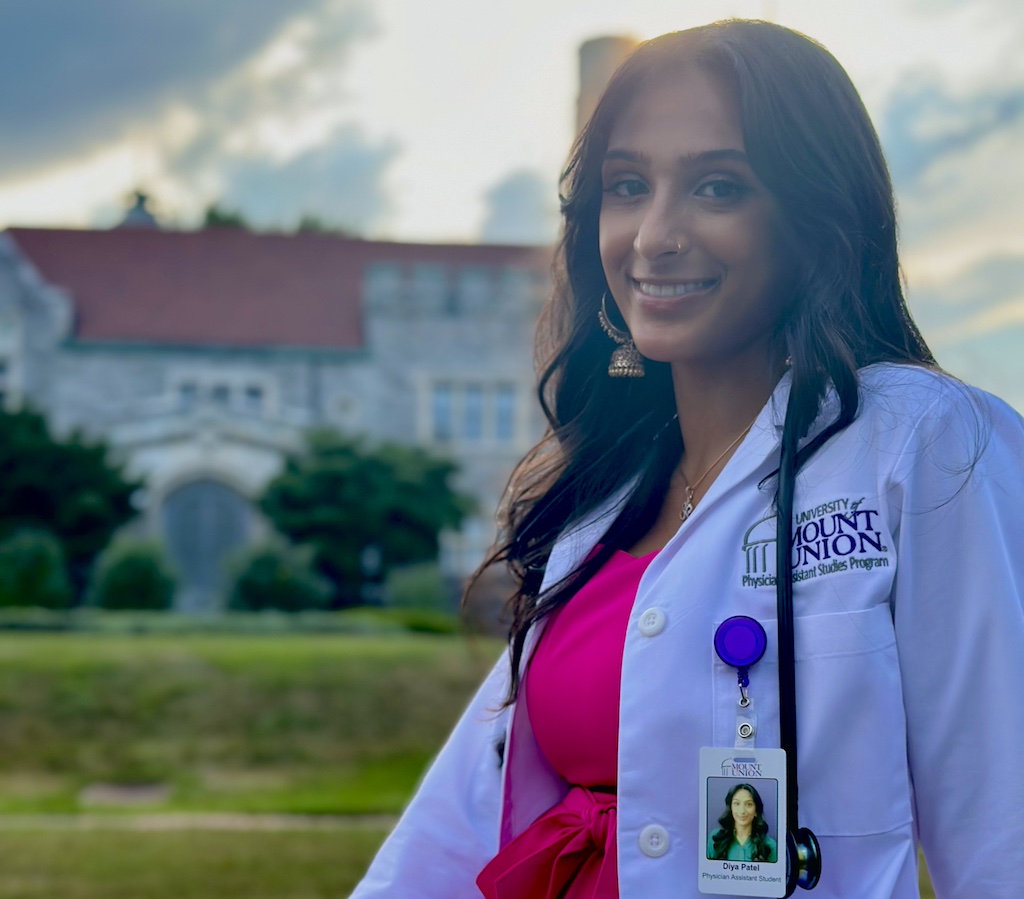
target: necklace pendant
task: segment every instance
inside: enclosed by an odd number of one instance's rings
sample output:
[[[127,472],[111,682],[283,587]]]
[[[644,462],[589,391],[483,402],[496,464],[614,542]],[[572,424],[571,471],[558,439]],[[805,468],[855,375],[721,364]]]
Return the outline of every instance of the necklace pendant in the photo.
[[[681,522],[685,522],[690,516],[694,510],[693,499],[693,490],[688,486],[685,498],[681,509],[679,515]]]

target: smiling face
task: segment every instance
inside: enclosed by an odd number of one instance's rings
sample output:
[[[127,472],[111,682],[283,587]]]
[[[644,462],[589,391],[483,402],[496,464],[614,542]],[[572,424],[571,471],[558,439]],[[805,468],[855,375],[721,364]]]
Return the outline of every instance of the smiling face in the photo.
[[[720,80],[693,65],[674,67],[644,81],[613,123],[601,172],[600,255],[608,286],[641,354],[662,362],[763,365],[771,356],[772,333],[790,298],[794,257],[774,198],[760,182],[747,161],[738,101]]]
[[[744,829],[750,827],[757,814],[756,803],[750,792],[745,789],[738,789],[734,794],[731,803],[731,812],[736,826]]]

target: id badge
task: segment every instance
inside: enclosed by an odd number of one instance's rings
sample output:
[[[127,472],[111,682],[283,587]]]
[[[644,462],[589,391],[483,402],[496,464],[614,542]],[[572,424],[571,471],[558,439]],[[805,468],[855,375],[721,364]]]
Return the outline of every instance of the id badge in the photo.
[[[736,896],[785,897],[786,889],[786,758],[783,749],[742,747],[703,747],[700,751],[700,832],[698,876],[700,893]]]

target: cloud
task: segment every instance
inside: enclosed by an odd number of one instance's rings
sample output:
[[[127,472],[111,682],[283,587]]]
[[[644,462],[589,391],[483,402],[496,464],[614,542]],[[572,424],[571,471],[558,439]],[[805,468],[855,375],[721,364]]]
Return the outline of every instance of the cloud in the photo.
[[[1024,204],[1024,72],[1019,51],[1024,25],[1019,0],[903,0],[903,7],[930,20],[921,24],[921,38],[927,45],[929,33],[942,34],[957,43],[942,43],[943,48],[960,46],[962,50],[954,59],[933,50],[930,58],[947,74],[921,69],[907,71],[890,95],[878,123],[900,206],[903,244],[907,259],[929,277],[950,276],[989,257],[1024,252],[1024,235],[1019,226],[1019,210]],[[955,81],[949,72],[958,71]]]
[[[392,205],[382,182],[387,168],[399,149],[395,142],[370,143],[354,126],[343,126],[336,131],[327,142],[281,163],[259,157],[233,158],[224,165],[223,206],[243,210],[246,218],[257,226],[290,228],[296,225],[301,217],[312,216],[327,225],[360,232],[373,231],[383,226]]]
[[[999,327],[998,310],[1012,310],[1024,296],[1024,255],[991,256],[955,277],[918,288],[911,282],[909,292],[911,304],[916,314],[928,323],[933,330],[943,332],[947,343],[957,342],[957,329],[963,326],[962,337],[981,335],[980,323],[991,322],[993,328]],[[1016,318],[1013,312],[1009,318]]]
[[[955,278],[919,289],[910,284],[909,303],[914,315],[940,363],[949,371],[1004,398],[1020,410],[1024,410],[1024,355],[1019,351],[1024,339],[1024,254],[991,257],[971,267]]]
[[[85,5],[78,0],[15,0],[0,7],[0,81],[24,86],[24,90],[0,92],[0,118],[5,138],[0,154],[0,179],[9,182],[37,170],[77,164],[91,153],[127,142],[140,163],[137,179],[178,222],[196,221],[209,202],[234,207],[261,227],[291,227],[304,215],[314,215],[326,223],[363,231],[382,225],[390,207],[383,179],[398,149],[393,139],[370,140],[346,117],[346,76],[351,50],[376,32],[368,0],[149,0],[96,0]],[[111,222],[110,206],[93,210],[93,220]]]
[[[905,5],[911,12],[932,17],[936,15],[954,11],[968,10],[989,12],[984,7],[992,7],[1001,8],[1013,13],[1019,12],[1019,0],[905,0]]]
[[[372,34],[372,23],[362,6],[337,1],[320,7],[316,16],[294,18],[277,36],[276,41],[213,86],[191,110],[196,117],[190,136],[166,155],[165,189],[182,195],[190,193],[239,211],[258,227],[290,228],[309,215],[331,225],[365,233],[381,229],[392,206],[384,185],[388,167],[400,148],[391,138],[372,141],[346,116],[344,79],[347,51],[358,38]]]
[[[909,278],[908,298],[912,312],[940,362],[949,372],[997,394],[1024,411],[1024,254],[1019,210],[1024,206],[1024,78],[1015,49],[1021,24],[1017,0],[981,0],[977,3],[922,0],[908,5],[931,18],[947,14],[965,33],[987,33],[990,47],[984,59],[975,59],[971,73],[954,82],[931,71],[909,71],[888,98],[878,122],[899,203],[902,254]],[[999,22],[998,39],[991,26]]]
[[[485,196],[486,213],[481,232],[481,241],[488,243],[515,244],[548,244],[554,241],[558,226],[558,213],[555,205],[556,187],[542,176],[532,171],[524,170],[512,173],[490,189]]]
[[[0,176],[41,167],[75,153],[82,153],[122,135],[129,126],[158,119],[172,102],[195,103],[213,84],[263,47],[288,20],[323,6],[325,0],[216,0],[148,0],[142,3],[137,0],[6,0],[0,7],[0,84],[0,126],[4,134],[0,160]]]
[[[1000,334],[1008,328],[1017,328],[1024,327],[1024,296],[1017,298],[966,316],[961,320],[936,331],[931,341],[938,346],[946,346],[964,343],[986,335]]]
[[[910,11],[921,14],[932,15],[949,11],[961,8],[967,4],[970,0],[907,0],[906,6]]]
[[[994,85],[983,87],[970,94],[955,96],[933,75],[917,73],[904,80],[890,96],[881,120],[880,129],[896,187],[912,189],[920,185],[930,171],[947,158],[961,156],[999,132],[1017,129],[1024,121],[1024,86],[1017,84],[1002,86]]]
[[[1024,237],[1019,226],[1019,210],[1024,204],[1024,159],[1020,151],[1024,143],[1024,83],[1014,82],[1009,75],[992,76],[972,88],[954,91],[935,75],[919,72],[909,75],[891,94],[879,119],[879,132],[892,173],[899,206],[902,245],[908,268],[927,277],[949,276],[993,254],[1015,253],[1024,250]]]

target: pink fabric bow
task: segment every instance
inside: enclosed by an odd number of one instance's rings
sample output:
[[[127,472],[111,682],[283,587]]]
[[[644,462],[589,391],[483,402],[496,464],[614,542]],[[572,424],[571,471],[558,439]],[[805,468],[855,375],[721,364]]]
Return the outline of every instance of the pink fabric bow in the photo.
[[[618,899],[616,836],[616,797],[614,793],[596,792],[577,786],[562,801],[540,817],[527,829],[502,849],[478,875],[477,884],[486,899]]]

